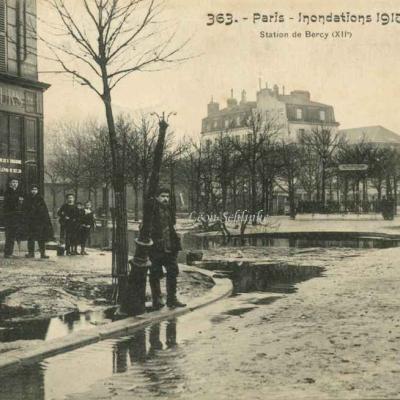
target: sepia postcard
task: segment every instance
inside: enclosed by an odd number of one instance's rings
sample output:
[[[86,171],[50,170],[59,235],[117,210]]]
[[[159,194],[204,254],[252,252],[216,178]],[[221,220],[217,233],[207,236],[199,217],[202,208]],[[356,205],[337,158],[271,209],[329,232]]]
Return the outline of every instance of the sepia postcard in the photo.
[[[400,298],[397,292],[400,279],[400,114],[398,97],[400,93],[400,1],[389,0],[0,0],[0,400],[184,399],[188,400],[260,399],[400,399]]]

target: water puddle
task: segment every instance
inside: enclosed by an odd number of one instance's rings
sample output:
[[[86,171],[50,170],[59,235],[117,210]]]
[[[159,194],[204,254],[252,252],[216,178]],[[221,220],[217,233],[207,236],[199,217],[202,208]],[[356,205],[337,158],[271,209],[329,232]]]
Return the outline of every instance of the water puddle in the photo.
[[[188,361],[191,345],[201,343],[204,362],[218,351],[218,341],[223,340],[227,330],[238,334],[238,321],[247,318],[264,318],[268,305],[282,297],[264,293],[290,293],[297,282],[317,276],[321,273],[323,269],[308,267],[289,271],[285,268],[266,268],[258,267],[249,275],[245,273],[241,274],[239,269],[235,270],[236,278],[245,277],[234,285],[238,289],[247,289],[240,294],[239,290],[232,296],[205,308],[174,319],[154,324],[131,335],[117,338],[113,338],[66,353],[51,357],[39,363],[27,366],[0,376],[1,387],[0,396],[1,400],[62,400],[66,399],[87,400],[112,397],[141,399],[174,398],[185,396],[188,379],[194,366],[193,361]],[[42,330],[47,340],[62,335],[66,330],[86,327],[97,319],[93,315],[89,316],[78,315],[53,319]],[[243,325],[240,332],[246,335]]]
[[[250,235],[245,235],[243,239],[239,237],[232,237],[228,239],[221,236],[198,236],[191,234],[183,235],[183,246],[190,249],[205,250],[222,247],[240,247],[245,246],[268,247],[301,248],[344,248],[367,249],[380,249],[396,247],[400,247],[400,240],[381,237],[357,237],[351,234],[341,233],[319,232],[316,236],[316,232],[302,233],[283,234],[275,233],[258,234]]]
[[[250,262],[232,261],[226,262],[223,260],[214,260],[210,262],[206,261],[199,265],[203,268],[216,271],[216,276],[221,277],[227,277],[231,279],[233,284],[233,294],[256,291],[261,292],[286,293],[286,294],[293,293],[297,290],[295,285],[309,279],[323,276],[325,268],[317,266],[299,265],[297,264],[293,265],[281,262],[271,262],[256,264]]]
[[[189,232],[181,234],[183,249],[191,249],[204,250],[224,246],[232,246],[234,247],[247,246],[280,247],[299,248],[320,247],[324,248],[337,247],[343,247],[365,249],[379,248],[380,249],[400,246],[400,239],[387,238],[383,237],[366,235],[360,236],[351,233],[341,232],[318,232],[317,238],[315,232],[302,232],[284,233],[276,232],[244,235],[244,240],[236,236],[226,239],[221,236],[199,236]],[[103,248],[104,243],[104,233],[101,229],[97,229],[91,236],[91,247]],[[136,231],[128,230],[128,239],[129,243],[133,243],[137,235]],[[131,254],[134,249],[130,247]],[[112,237],[109,230],[109,238]]]
[[[97,399],[95,383],[100,380],[109,378],[116,374],[126,378],[125,385],[129,385],[128,392],[133,396],[145,390],[148,394],[155,393],[160,394],[165,393],[174,394],[182,389],[183,382],[183,372],[173,366],[179,354],[176,350],[177,344],[177,319],[165,321],[138,331],[130,336],[106,340],[74,351],[49,358],[40,363],[25,366],[15,371],[0,375],[0,399],[5,400],[37,400],[64,399],[90,390],[89,398]],[[182,335],[181,342],[195,335],[198,328],[194,323],[193,328],[188,330]]]
[[[94,311],[90,311],[82,313],[76,312],[69,313],[62,316],[44,319],[38,319],[18,321],[13,321],[0,323],[0,342],[10,342],[20,340],[42,340],[46,341],[65,336],[77,331],[92,328],[96,325],[104,324],[111,321],[114,312],[113,308],[108,310]]]

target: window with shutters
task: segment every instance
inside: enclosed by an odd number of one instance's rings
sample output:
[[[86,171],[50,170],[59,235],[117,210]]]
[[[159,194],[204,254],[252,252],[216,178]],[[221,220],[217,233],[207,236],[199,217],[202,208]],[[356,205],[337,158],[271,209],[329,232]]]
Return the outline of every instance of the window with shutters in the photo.
[[[6,29],[6,0],[0,0],[0,72],[6,72],[7,70],[7,52]]]

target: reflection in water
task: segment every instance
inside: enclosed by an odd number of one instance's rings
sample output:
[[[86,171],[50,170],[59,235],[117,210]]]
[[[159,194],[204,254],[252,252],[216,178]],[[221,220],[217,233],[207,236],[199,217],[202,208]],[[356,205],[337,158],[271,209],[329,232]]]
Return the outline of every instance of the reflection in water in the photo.
[[[174,362],[174,353],[169,352],[167,356],[163,356],[163,350],[166,351],[171,348],[176,346],[176,319],[166,321],[165,332],[165,348],[160,335],[162,324],[158,323],[151,326],[146,330],[142,330],[135,333],[131,338],[119,341],[113,346],[113,372],[116,374],[127,373],[118,379],[119,385],[125,386],[126,383],[139,382],[136,386],[136,392],[144,393],[148,391],[154,393],[163,393],[175,390],[182,379],[182,375],[179,368]],[[146,333],[148,338],[148,343],[146,339]]]
[[[32,365],[21,368],[17,374],[5,376],[0,376],[0,396],[1,400],[40,400],[45,399],[44,376],[43,370],[37,365]]]
[[[0,342],[9,342],[19,340],[44,340],[48,331],[50,324],[50,319],[44,320],[34,320],[14,323],[11,325],[5,323],[0,331]]]
[[[232,237],[226,241],[222,236],[214,236],[210,237],[190,235],[190,234],[183,235],[183,247],[187,249],[204,249],[204,250],[217,248],[225,246],[232,247],[250,246],[263,247],[315,248],[313,247],[329,248],[334,247],[345,248],[362,248],[366,249],[400,247],[400,241],[384,238],[372,238],[352,237],[349,235],[341,233],[334,234],[330,233],[323,233],[319,232],[316,238],[316,233],[301,233],[286,237],[283,235],[275,234],[258,234],[245,236],[243,240],[239,237]]]
[[[304,248],[311,247],[321,247],[325,248],[330,247],[369,248],[387,248],[400,246],[400,240],[390,240],[383,238],[362,238],[340,233],[333,234],[328,232],[318,233],[317,239],[314,232],[306,233],[298,233],[289,237],[285,237],[278,233],[272,233],[244,236],[244,243],[240,237],[232,237],[229,239],[219,236],[208,237],[202,236],[197,236],[190,233],[186,233],[182,235],[183,249],[208,249],[217,248],[223,246],[244,246],[249,245],[253,246],[276,247]],[[104,238],[104,234],[101,229],[97,229],[91,236],[91,246],[96,247],[102,247]],[[129,230],[128,235],[129,243],[133,243],[137,235],[136,231]],[[134,252],[134,248],[129,248],[130,253]]]
[[[110,310],[105,311],[90,311],[85,313],[73,312],[60,316],[46,319],[28,320],[15,322],[13,321],[0,323],[1,330],[0,331],[0,342],[9,342],[19,340],[49,340],[65,336],[74,332],[85,329],[93,328],[93,324],[101,323],[110,318]]]
[[[174,392],[183,376],[180,369],[174,359],[179,355],[176,351],[177,339],[177,321],[175,319],[153,325],[145,329],[135,332],[132,336],[119,339],[111,339],[67,353],[47,359],[41,363],[22,368],[7,374],[0,374],[0,400],[48,400],[63,399],[76,393],[83,393],[92,389],[100,379],[115,379],[124,386],[128,386],[132,389],[133,382],[140,393],[150,392],[155,393]],[[106,353],[112,353],[112,366],[107,360]],[[130,390],[131,395],[135,394]]]

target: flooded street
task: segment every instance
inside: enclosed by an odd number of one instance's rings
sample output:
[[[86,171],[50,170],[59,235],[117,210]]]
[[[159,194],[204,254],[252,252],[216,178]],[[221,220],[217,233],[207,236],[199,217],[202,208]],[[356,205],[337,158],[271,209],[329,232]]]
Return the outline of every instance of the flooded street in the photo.
[[[381,250],[367,248],[292,248],[288,254],[287,248],[248,247],[240,248],[243,258],[261,258],[267,255],[275,260],[290,259],[298,272],[293,275],[280,275],[276,269],[254,275],[257,281],[255,285],[242,285],[236,280],[249,279],[249,275],[231,274],[237,294],[207,307],[174,319],[154,324],[131,335],[109,339],[63,354],[48,358],[41,362],[0,376],[2,388],[0,400],[163,399],[259,399],[272,398],[291,399],[372,398],[395,398],[400,392],[398,356],[400,335],[400,317],[396,315],[397,303],[392,294],[397,290],[399,275],[396,261],[400,255],[400,248]],[[238,252],[228,248],[216,248],[206,251],[205,256],[211,259]],[[306,266],[302,277],[301,265]],[[79,318],[75,323],[84,324]]]
[[[232,276],[237,293],[232,296],[206,308],[175,319],[155,324],[130,336],[110,339],[64,354],[49,358],[39,363],[0,377],[2,384],[1,400],[25,399],[31,400],[86,399],[124,399],[133,397],[138,399],[175,398],[246,398],[251,390],[260,393],[260,388],[273,377],[268,369],[270,356],[262,346],[272,333],[269,321],[277,316],[272,306],[285,298],[296,295],[299,282],[309,279],[322,279],[323,269],[319,267],[306,267],[302,275],[286,277],[280,275],[274,270],[272,275],[257,274],[257,287],[240,294],[241,281],[247,281],[249,277],[236,274]],[[337,257],[338,248],[318,252],[318,259],[326,257],[331,261]],[[360,250],[348,249],[343,252],[353,256],[359,254]],[[262,251],[262,248],[248,248],[248,252]],[[299,257],[305,254],[299,251]],[[307,252],[307,259],[312,258]]]
[[[75,351],[50,358],[38,364],[26,367],[18,372],[1,377],[2,386],[1,399],[7,400],[26,399],[32,400],[121,398],[154,399],[164,396],[174,398],[182,397],[209,398],[206,396],[226,394],[227,398],[245,398],[248,386],[254,376],[258,381],[264,372],[254,369],[249,376],[249,370],[255,359],[261,359],[265,356],[259,342],[260,324],[268,329],[268,305],[282,298],[282,285],[277,288],[277,292],[253,293],[241,294],[227,299],[205,309],[178,318],[153,325],[130,336],[107,340]],[[226,387],[227,380],[220,381],[219,373],[224,375],[229,373],[232,392]],[[287,292],[292,292],[294,288],[288,285]]]

